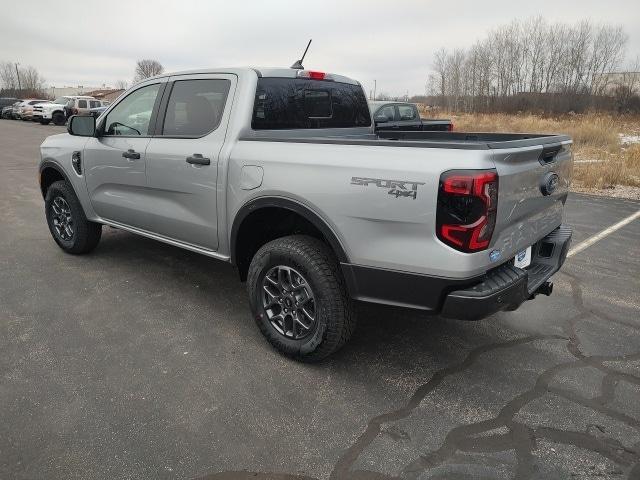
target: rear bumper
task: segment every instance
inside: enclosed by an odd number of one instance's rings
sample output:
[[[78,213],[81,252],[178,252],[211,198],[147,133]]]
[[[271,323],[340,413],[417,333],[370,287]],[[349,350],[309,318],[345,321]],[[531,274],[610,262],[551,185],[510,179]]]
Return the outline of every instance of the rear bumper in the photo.
[[[455,290],[446,296],[441,314],[447,317],[468,320],[477,320],[502,310],[513,310],[519,307],[524,301],[534,298],[538,291],[548,280],[552,275],[558,271],[565,261],[570,245],[572,234],[572,228],[566,225],[562,225],[532,246],[532,258],[531,265],[525,269],[518,268],[509,262],[489,272],[481,282],[467,289]]]
[[[538,291],[563,264],[569,249],[572,233],[571,227],[562,225],[532,246],[532,264],[525,269],[516,268],[510,261],[481,276],[467,279],[451,279],[372,268],[342,263],[342,269],[351,297],[358,300],[389,305],[421,309],[447,317],[465,320],[478,320],[502,310],[514,310],[525,301],[534,297]]]

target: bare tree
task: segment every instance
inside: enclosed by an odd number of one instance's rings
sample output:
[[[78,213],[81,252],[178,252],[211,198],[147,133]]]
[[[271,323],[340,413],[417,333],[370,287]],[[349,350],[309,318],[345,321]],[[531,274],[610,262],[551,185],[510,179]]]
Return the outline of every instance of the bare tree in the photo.
[[[163,73],[164,69],[162,65],[157,60],[149,59],[143,59],[137,61],[136,65],[134,78],[134,82],[138,82],[147,78]]]
[[[115,83],[115,88],[118,89],[126,89],[128,86],[128,84],[126,80],[124,80],[120,79],[122,80],[117,80]]]
[[[44,79],[35,68],[31,66],[27,66],[19,69],[20,73],[20,79],[21,85],[23,90],[33,92],[38,92],[44,90]]]
[[[537,105],[544,95],[548,105],[554,105],[555,100],[580,99],[581,105],[587,106],[598,96],[611,93],[609,73],[616,71],[623,59],[627,36],[620,26],[596,25],[588,21],[581,21],[576,24],[550,23],[540,16],[523,21],[516,20],[490,31],[487,36],[465,50],[448,51],[443,48],[435,53],[431,73],[428,77],[429,92],[439,98],[435,103],[443,107],[468,110],[498,108],[502,105]]]
[[[36,96],[41,97],[45,96],[45,85],[44,79],[40,73],[32,66],[18,67],[18,65],[11,62],[2,62],[0,65],[0,86],[4,92],[11,92],[12,95],[29,96]]]
[[[447,61],[448,53],[445,48],[442,48],[435,53],[433,66],[435,71],[436,75],[434,79],[436,83],[436,88],[441,96],[445,97],[446,93],[446,79]]]
[[[11,62],[0,62],[0,87],[4,90],[10,90],[14,91],[18,89],[18,83],[16,73],[16,65]]]
[[[635,61],[631,62],[624,71],[613,75],[614,79],[608,87],[613,91],[617,110],[622,112],[635,110],[637,112],[640,108],[640,57],[636,57]]]

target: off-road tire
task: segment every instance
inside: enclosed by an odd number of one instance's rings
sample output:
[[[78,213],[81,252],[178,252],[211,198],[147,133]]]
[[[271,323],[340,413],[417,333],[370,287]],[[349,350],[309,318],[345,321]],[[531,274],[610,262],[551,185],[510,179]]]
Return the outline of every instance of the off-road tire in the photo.
[[[86,254],[93,250],[98,244],[101,237],[102,225],[88,220],[78,199],[70,184],[66,181],[61,180],[51,184],[47,190],[45,198],[45,213],[50,232],[52,236],[61,249],[70,254]],[[54,223],[54,218],[55,214],[53,206],[55,199],[61,196],[69,207],[73,224],[73,233],[70,239],[65,239],[60,236],[56,230]]]
[[[52,120],[54,124],[58,126],[62,126],[66,123],[66,119],[64,114],[60,112],[55,112],[52,116]]]
[[[256,323],[266,338],[278,351],[287,356],[305,362],[317,362],[337,351],[348,341],[355,329],[356,319],[353,303],[348,294],[336,257],[327,245],[316,238],[300,235],[295,235],[276,239],[262,246],[252,259],[248,272],[247,285],[251,308]],[[287,338],[273,326],[263,305],[263,283],[267,274],[272,268],[282,266],[293,268],[303,276],[311,288],[315,297],[315,323],[307,337],[297,339]]]

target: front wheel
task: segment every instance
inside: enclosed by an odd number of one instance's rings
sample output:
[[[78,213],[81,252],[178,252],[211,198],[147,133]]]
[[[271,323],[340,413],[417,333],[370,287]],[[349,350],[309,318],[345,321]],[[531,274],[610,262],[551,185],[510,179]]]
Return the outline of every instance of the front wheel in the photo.
[[[50,122],[50,120],[41,119],[40,122],[40,124],[44,125],[48,125]]]
[[[92,251],[97,245],[101,237],[102,225],[87,220],[80,203],[69,183],[65,181],[56,181],[48,188],[45,199],[45,213],[50,232],[56,242],[65,252],[73,254],[83,254]]]
[[[66,121],[66,118],[63,112],[55,112],[52,117],[52,120],[55,125],[60,126],[64,125]]]
[[[252,260],[248,274],[247,285],[252,312],[258,326],[269,342],[283,354],[296,359],[309,362],[318,361],[335,352],[347,342],[355,329],[356,319],[352,302],[347,293],[337,260],[327,245],[315,238],[296,235],[273,240],[259,249]]]

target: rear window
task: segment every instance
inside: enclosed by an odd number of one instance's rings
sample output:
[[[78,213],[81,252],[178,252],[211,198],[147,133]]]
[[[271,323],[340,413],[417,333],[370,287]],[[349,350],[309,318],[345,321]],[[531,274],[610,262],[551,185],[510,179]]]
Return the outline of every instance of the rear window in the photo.
[[[252,122],[252,128],[256,130],[271,129],[301,129],[366,127],[371,125],[371,121],[367,101],[361,86],[330,81],[286,78],[259,78],[255,97]]]

